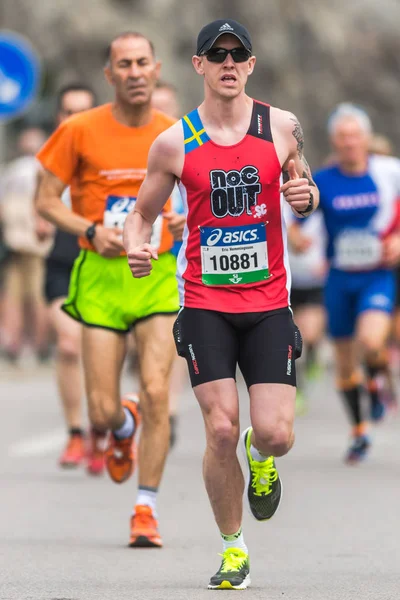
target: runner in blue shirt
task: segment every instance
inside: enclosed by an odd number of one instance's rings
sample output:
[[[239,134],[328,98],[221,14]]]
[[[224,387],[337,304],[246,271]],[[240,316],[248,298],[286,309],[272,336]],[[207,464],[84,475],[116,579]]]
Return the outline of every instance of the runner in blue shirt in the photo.
[[[346,456],[347,462],[356,462],[364,458],[370,445],[365,418],[363,414],[361,400],[363,378],[361,368],[362,360],[366,369],[366,385],[370,399],[370,418],[376,422],[383,417],[386,403],[393,397],[390,385],[386,344],[390,332],[395,296],[395,281],[393,268],[400,260],[400,243],[398,211],[398,199],[400,195],[400,161],[393,157],[369,155],[368,148],[372,127],[368,115],[360,108],[350,104],[341,104],[332,114],[327,124],[336,162],[315,173],[315,181],[320,191],[320,207],[323,214],[328,237],[327,252],[330,268],[325,291],[329,333],[333,339],[335,349],[338,387],[344,399],[353,427],[351,444]]]

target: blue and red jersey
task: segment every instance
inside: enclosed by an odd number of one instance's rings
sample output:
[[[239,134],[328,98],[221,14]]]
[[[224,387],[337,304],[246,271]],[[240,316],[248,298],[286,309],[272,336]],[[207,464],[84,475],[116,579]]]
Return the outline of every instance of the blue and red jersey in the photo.
[[[400,169],[400,161],[392,157],[373,155],[369,158],[367,173],[353,176],[342,172],[339,166],[335,165],[323,169],[315,173],[314,178],[320,192],[320,208],[323,214],[328,238],[327,249],[327,256],[333,268],[346,272],[374,270],[381,267],[382,253],[382,243],[386,236],[399,227]]]

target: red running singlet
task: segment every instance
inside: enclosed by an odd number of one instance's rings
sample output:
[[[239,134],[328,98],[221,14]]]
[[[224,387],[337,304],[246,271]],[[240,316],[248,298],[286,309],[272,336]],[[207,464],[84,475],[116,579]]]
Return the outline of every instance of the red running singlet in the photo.
[[[271,134],[269,105],[254,101],[251,122],[248,132],[239,143],[229,146],[221,146],[211,140],[204,128],[197,109],[182,118],[185,148],[185,161],[179,186],[187,219],[182,245],[178,258],[178,278],[181,306],[233,313],[260,312],[289,306],[290,277],[285,226],[282,207],[284,200],[279,193],[281,169]]]

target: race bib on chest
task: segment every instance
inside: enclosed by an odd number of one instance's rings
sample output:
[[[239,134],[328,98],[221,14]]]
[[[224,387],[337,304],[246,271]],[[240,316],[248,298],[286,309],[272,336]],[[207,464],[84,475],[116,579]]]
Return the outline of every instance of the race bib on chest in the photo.
[[[136,197],[122,196],[108,196],[106,204],[106,208],[104,214],[104,227],[111,228],[117,227],[118,228],[123,229],[127,216],[134,208],[136,201]],[[157,217],[157,218],[153,226],[150,244],[157,248],[160,248],[163,221],[161,215]]]
[[[265,224],[261,224],[235,227],[216,228],[206,227],[200,227],[201,260],[202,264],[202,282],[207,285],[231,285],[252,283],[268,279],[270,275],[268,267],[268,260]]]
[[[348,270],[360,270],[372,269],[379,265],[382,259],[382,244],[380,238],[369,231],[348,230],[340,234],[335,243],[335,267],[339,269]]]

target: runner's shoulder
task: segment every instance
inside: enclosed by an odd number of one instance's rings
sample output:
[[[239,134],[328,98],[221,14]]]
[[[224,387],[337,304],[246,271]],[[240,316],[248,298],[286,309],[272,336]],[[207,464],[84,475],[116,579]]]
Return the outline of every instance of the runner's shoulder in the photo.
[[[278,108],[260,100],[253,98],[251,98],[256,105],[260,105],[269,108],[271,124],[278,129],[282,129],[289,126],[291,122],[292,129],[289,131],[291,132],[293,128],[293,119],[298,120],[293,113]]]
[[[168,156],[175,156],[181,152],[183,148],[183,139],[184,141],[182,125],[180,121],[173,121],[172,125],[160,133],[154,142],[151,151],[153,155],[163,155],[164,159]]]
[[[275,142],[278,140],[284,140],[291,154],[298,151],[298,145],[304,143],[304,137],[301,125],[296,115],[291,112],[276,107],[270,106],[270,118],[272,134]]]
[[[290,111],[284,110],[274,106],[270,106],[270,110],[271,120],[276,127],[280,129],[283,133],[287,133],[292,135],[294,126],[296,124],[300,124],[298,119],[296,115]]]

